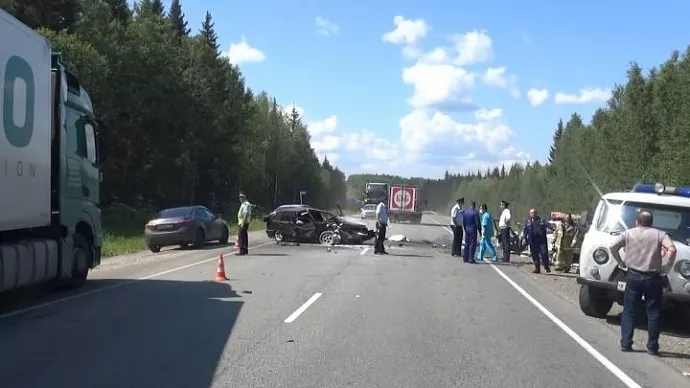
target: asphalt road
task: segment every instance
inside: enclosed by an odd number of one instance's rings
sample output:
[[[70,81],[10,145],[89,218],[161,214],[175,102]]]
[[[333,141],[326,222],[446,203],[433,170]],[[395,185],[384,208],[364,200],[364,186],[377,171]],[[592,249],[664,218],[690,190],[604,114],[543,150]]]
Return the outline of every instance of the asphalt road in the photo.
[[[466,264],[449,256],[450,235],[444,217],[424,215],[424,225],[392,224],[388,235],[403,234],[412,242],[389,247],[387,256],[375,256],[370,246],[338,247],[329,251],[323,246],[278,246],[259,234],[252,234],[250,256],[232,256],[230,247],[213,247],[200,251],[169,251],[157,255],[143,254],[113,259],[94,272],[89,286],[77,292],[56,294],[36,291],[0,298],[0,386],[4,388],[157,387],[458,387],[689,387],[690,380],[661,360],[641,352],[620,353],[616,332],[592,319],[544,288],[515,265]],[[213,282],[219,252],[225,252],[225,266],[229,282]]]

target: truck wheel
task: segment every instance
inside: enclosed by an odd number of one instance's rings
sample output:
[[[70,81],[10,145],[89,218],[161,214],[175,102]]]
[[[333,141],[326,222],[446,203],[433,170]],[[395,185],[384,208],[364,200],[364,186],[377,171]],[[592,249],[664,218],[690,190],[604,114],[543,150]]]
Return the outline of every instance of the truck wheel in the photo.
[[[613,301],[605,298],[601,293],[587,285],[582,285],[579,292],[579,302],[581,310],[585,315],[596,318],[606,318],[610,310],[613,305]]]
[[[73,244],[72,255],[73,259],[71,279],[67,279],[64,283],[64,288],[78,288],[83,286],[86,282],[91,263],[93,262],[93,249],[86,238],[82,234],[76,233],[73,238]]]
[[[195,240],[193,244],[196,249],[200,248],[204,246],[205,242],[205,235],[204,230],[200,229],[196,231]]]
[[[219,243],[223,245],[227,245],[228,244],[229,236],[229,232],[227,228],[224,228],[223,231],[221,238],[219,239]]]

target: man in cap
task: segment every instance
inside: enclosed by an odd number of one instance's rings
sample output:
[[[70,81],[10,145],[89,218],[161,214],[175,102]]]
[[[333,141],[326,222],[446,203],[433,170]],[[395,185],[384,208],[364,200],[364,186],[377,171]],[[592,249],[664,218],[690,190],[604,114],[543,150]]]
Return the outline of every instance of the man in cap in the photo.
[[[462,252],[463,230],[464,197],[460,197],[462,198],[457,199],[456,204],[452,207],[451,214],[451,227],[453,234],[452,250],[451,255],[453,257],[460,257]]]
[[[463,262],[476,263],[475,256],[480,225],[481,225],[479,213],[476,208],[476,202],[472,200],[470,207],[463,212],[463,224],[465,235],[465,248],[463,254]]]
[[[241,204],[238,213],[237,218],[239,229],[240,247],[239,251],[239,255],[248,255],[248,229],[251,217],[251,205],[244,193],[240,193],[239,200]]]
[[[533,273],[537,274],[541,273],[541,267],[542,265],[547,273],[551,272],[549,265],[547,231],[546,222],[540,217],[539,217],[536,209],[532,208],[529,212],[529,217],[523,229],[523,238],[529,247],[531,256],[535,267]]]

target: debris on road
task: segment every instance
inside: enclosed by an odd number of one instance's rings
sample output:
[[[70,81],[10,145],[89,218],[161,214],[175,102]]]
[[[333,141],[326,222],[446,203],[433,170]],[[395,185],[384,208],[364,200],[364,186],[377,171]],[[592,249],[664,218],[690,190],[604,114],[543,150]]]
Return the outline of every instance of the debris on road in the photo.
[[[397,234],[399,235],[394,235],[389,237],[388,240],[392,242],[409,242],[410,240],[406,237],[403,235]]]

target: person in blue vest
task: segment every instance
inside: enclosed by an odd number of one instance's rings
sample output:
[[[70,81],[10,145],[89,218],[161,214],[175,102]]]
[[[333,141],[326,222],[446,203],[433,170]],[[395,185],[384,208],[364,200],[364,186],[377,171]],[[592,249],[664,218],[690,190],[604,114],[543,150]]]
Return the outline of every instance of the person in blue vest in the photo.
[[[465,248],[463,254],[463,261],[469,263],[476,263],[475,257],[479,228],[481,223],[479,214],[476,208],[476,202],[472,200],[470,207],[463,212],[463,224],[465,236]]]
[[[491,214],[488,210],[487,204],[482,204],[480,208],[481,216],[481,236],[478,253],[478,260],[484,260],[484,254],[487,249],[493,262],[498,262],[498,257],[496,251],[493,245],[492,239],[494,235],[494,231],[493,218]]]
[[[546,272],[550,273],[549,261],[547,243],[547,226],[545,221],[540,217],[539,217],[536,209],[532,208],[529,213],[530,215],[523,228],[523,238],[529,247],[531,256],[535,267],[533,273],[537,274],[541,272],[541,264]]]

